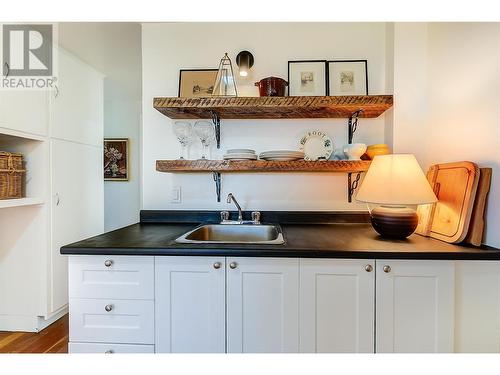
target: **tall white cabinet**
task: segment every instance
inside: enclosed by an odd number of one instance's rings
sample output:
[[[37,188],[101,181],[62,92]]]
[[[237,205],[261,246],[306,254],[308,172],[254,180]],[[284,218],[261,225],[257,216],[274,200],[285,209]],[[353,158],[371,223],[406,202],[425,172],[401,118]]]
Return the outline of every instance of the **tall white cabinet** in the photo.
[[[0,309],[0,330],[39,331],[68,311],[68,272],[67,257],[59,255],[60,246],[103,232],[103,189],[102,166],[103,110],[103,74],[59,47],[58,56],[57,89],[46,91],[0,91],[0,150],[24,153],[26,164],[26,198],[17,200],[0,200]]]

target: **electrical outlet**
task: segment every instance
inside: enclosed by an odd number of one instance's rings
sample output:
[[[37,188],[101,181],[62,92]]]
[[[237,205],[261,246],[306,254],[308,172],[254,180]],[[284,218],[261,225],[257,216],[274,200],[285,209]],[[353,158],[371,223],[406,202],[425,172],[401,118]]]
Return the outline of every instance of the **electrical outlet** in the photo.
[[[173,186],[171,192],[170,204],[171,203],[180,203],[182,202],[181,187],[182,186]]]

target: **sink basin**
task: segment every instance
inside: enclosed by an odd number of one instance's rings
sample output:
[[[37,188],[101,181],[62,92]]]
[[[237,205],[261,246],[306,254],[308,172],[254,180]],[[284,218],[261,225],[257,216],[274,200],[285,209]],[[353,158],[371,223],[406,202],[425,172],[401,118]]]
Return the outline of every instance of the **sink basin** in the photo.
[[[175,240],[178,243],[215,243],[254,244],[283,244],[284,240],[281,228],[277,225],[227,224],[207,224],[198,227],[191,231],[186,233]]]

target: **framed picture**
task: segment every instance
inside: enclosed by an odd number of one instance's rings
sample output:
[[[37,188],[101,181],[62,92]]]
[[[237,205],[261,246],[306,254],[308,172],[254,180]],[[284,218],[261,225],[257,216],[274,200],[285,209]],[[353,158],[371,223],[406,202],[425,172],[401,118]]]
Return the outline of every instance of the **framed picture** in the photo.
[[[336,96],[339,95],[368,95],[368,85],[367,60],[341,60],[337,61],[328,61],[328,95]]]
[[[307,60],[303,61],[288,61],[288,72],[289,96],[323,96],[327,95],[327,75],[326,60]]]
[[[178,97],[204,97],[211,96],[213,92],[218,69],[198,69],[194,70],[180,70]]]
[[[128,158],[129,150],[129,140],[126,138],[114,139],[116,138],[108,138],[104,140],[104,181],[128,181],[129,177],[129,170],[128,166],[129,162]]]

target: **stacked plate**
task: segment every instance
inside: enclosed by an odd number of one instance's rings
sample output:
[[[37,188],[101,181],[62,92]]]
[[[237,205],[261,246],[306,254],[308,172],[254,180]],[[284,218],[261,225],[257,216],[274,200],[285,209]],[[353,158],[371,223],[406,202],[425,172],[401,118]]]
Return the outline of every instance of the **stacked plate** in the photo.
[[[275,151],[270,151],[262,152],[259,156],[260,159],[264,160],[273,161],[271,160],[278,161],[288,161],[299,160],[304,158],[304,152],[300,151],[282,150],[277,150]]]
[[[256,160],[257,158],[257,154],[256,156],[255,150],[247,149],[229,149],[223,157],[224,160]]]

